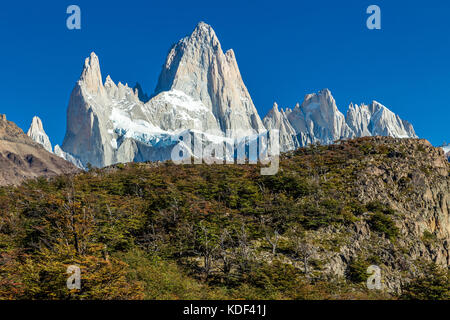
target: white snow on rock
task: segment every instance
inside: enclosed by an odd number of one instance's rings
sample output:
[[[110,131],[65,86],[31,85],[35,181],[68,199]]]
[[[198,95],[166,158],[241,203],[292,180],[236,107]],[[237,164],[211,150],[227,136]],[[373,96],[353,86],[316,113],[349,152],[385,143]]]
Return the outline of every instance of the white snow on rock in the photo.
[[[85,61],[81,75],[72,92],[67,111],[67,129],[62,147],[58,147],[58,153],[84,166],[102,167],[121,162],[160,160],[170,159],[173,146],[177,143],[180,133],[209,132],[202,135],[202,144],[223,142],[226,137],[238,138],[255,137],[267,130],[276,129],[280,130],[281,150],[285,151],[316,142],[327,144],[340,139],[374,135],[388,135],[396,137],[416,137],[412,126],[385,107],[375,101],[368,105],[350,105],[346,117],[340,112],[333,97],[328,89],[306,96],[303,103],[292,109],[279,109],[276,104],[262,121],[241,76],[233,49],[223,52],[217,36],[211,26],[201,22],[189,36],[182,39],[171,48],[164,64],[153,97],[145,103],[139,99],[139,92],[120,82],[116,84],[109,75],[103,83],[98,56],[93,52]]]
[[[307,94],[301,106],[297,104],[295,108],[278,111],[271,110],[264,119],[267,129],[280,129],[281,149],[285,151],[290,150],[316,142],[323,144],[330,144],[337,140],[351,138],[369,136],[391,136],[397,138],[417,138],[412,125],[381,104],[375,101],[368,105],[363,104],[359,105],[351,103],[349,107],[346,118],[338,109],[336,103],[329,90],[325,89],[316,94]],[[294,134],[290,128],[294,129]]]

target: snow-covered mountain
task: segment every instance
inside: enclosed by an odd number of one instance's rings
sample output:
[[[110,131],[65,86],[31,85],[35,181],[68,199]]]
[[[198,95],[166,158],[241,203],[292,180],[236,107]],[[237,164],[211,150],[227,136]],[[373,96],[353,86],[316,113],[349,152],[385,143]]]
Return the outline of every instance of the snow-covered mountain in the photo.
[[[266,128],[275,128],[279,130],[280,145],[283,150],[292,150],[296,148],[299,144],[296,138],[296,131],[288,119],[286,112],[291,112],[289,111],[279,110],[277,103],[274,103],[273,107],[266,116],[263,121]]]
[[[164,148],[158,148],[160,152],[153,154],[150,148],[154,146],[162,147],[161,142],[164,138],[166,131],[153,123],[152,104],[144,104],[138,97],[138,92],[121,83],[115,84],[109,75],[103,84],[98,57],[93,52],[90,57],[86,59],[81,76],[72,92],[67,113],[67,130],[61,149],[67,154],[79,159],[85,165],[90,164],[97,167],[101,167],[120,162],[140,161],[147,160],[147,156],[155,156],[155,160],[165,159],[170,153],[163,153]],[[179,112],[172,107],[170,116],[171,120],[179,119],[186,120],[188,115],[183,109]]]
[[[346,117],[338,110],[336,103],[329,90],[325,89],[316,94],[307,94],[301,106],[297,104],[294,109],[289,109],[278,111],[278,105],[268,113],[264,119],[267,129],[280,129],[280,135],[286,142],[281,144],[281,151],[288,151],[312,143],[319,142],[323,144],[330,144],[337,140],[342,139],[366,136],[390,136],[400,138],[415,138],[417,137],[411,124],[404,120],[384,106],[375,101],[368,105],[350,105]],[[282,120],[273,120],[278,117]],[[293,134],[290,128],[295,129]]]
[[[270,129],[280,129],[281,152],[316,142],[327,144],[339,139],[370,135],[391,135],[397,137],[415,137],[412,126],[378,103],[358,106],[351,105],[346,118],[338,109],[330,91],[326,89],[306,96],[303,103],[292,109],[280,110],[276,104],[262,121],[241,76],[234,53],[231,49],[224,53],[213,28],[202,22],[197,25],[192,34],[182,39],[171,48],[164,64],[154,93],[150,100],[138,84],[132,89],[127,84],[115,83],[108,74],[104,83],[98,58],[93,52],[85,61],[81,75],[72,92],[67,112],[67,130],[62,147],[55,146],[55,153],[81,167],[91,165],[101,167],[120,162],[167,160],[171,158],[171,153],[181,134],[208,133],[202,135],[201,142],[205,145],[230,137],[236,139],[247,137],[252,139]]]
[[[89,163],[94,166],[100,167],[119,162],[154,160],[164,160],[170,158],[170,153],[180,134],[186,130],[208,132],[217,137],[228,135],[234,137],[248,136],[266,131],[241,77],[233,51],[223,52],[219,41],[213,29],[205,23],[199,23],[191,35],[179,41],[169,52],[152,99],[145,103],[139,97],[142,93],[120,83],[116,85],[109,75],[103,84],[99,60],[94,52],[86,59],[81,76],[72,92],[67,113],[67,131],[62,147],[58,150],[79,159],[85,165]]]
[[[446,144],[448,145],[443,146],[444,152],[446,153],[450,152],[450,144]]]
[[[346,119],[347,123],[357,136],[390,136],[398,138],[413,138],[417,137],[413,128],[410,123],[402,119],[380,103],[374,101],[368,105],[361,104],[360,106],[351,104],[347,113],[347,117]]]

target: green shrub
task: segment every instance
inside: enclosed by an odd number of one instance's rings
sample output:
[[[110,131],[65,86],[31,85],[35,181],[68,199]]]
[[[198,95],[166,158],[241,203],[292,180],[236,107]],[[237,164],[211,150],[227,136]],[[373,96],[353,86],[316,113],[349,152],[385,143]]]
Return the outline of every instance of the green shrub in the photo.
[[[369,275],[367,273],[367,268],[369,267],[369,263],[358,258],[356,258],[351,261],[348,266],[347,273],[347,278],[351,281],[355,283],[361,283],[367,281]]]
[[[375,201],[377,200],[369,202],[366,206],[367,210],[371,212],[377,213],[378,212],[386,214],[391,215],[395,214],[395,210],[386,205],[385,205],[379,201]]]
[[[390,217],[385,214],[379,212],[375,212],[371,217],[369,221],[369,225],[371,229],[371,230],[385,234],[389,239],[394,240],[398,235],[399,231],[395,224],[395,222]]]
[[[402,293],[401,298],[405,299],[420,300],[450,300],[450,272],[439,267],[436,264],[432,263],[424,266],[422,271],[423,275],[408,284],[402,288]]]

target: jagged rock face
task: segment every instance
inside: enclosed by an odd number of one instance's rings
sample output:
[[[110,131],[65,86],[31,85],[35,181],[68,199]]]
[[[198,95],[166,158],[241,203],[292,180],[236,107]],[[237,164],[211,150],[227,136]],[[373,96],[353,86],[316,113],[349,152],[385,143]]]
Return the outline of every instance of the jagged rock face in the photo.
[[[47,151],[52,152],[52,146],[48,136],[47,135],[44,130],[42,122],[40,118],[36,116],[34,117],[33,117],[31,125],[27,133],[28,136],[34,141],[44,146],[44,147]]]
[[[134,161],[135,157],[139,150],[132,151],[126,143],[122,146],[120,142],[137,133],[142,139],[154,132],[155,126],[150,123],[144,104],[138,97],[138,92],[121,83],[115,84],[109,75],[103,85],[99,61],[98,57],[93,52],[90,57],[86,59],[81,76],[72,92],[67,113],[67,131],[62,147],[58,149],[58,154],[71,161],[79,162],[84,166],[91,165],[97,167],[101,167],[116,163],[120,160],[127,162]]]
[[[368,105],[350,105],[346,117],[337,108],[336,103],[329,90],[325,89],[316,94],[310,94],[306,96],[304,101],[301,106],[297,104],[293,110],[288,108],[284,111],[288,124],[294,129],[295,135],[290,130],[285,131],[286,123],[278,121],[275,118],[279,117],[280,112],[276,112],[270,111],[264,119],[264,123],[268,129],[280,129],[280,135],[285,137],[287,145],[282,147],[282,150],[292,150],[299,146],[305,146],[312,143],[319,142],[323,144],[330,144],[337,140],[356,137],[375,136],[388,136],[398,138],[415,138],[417,137],[411,124],[404,120],[384,106],[375,101]]]
[[[67,128],[66,133],[62,147],[64,151],[77,156],[85,164],[89,163],[95,166],[102,166],[111,162],[111,157],[112,151],[108,139],[109,137],[107,123],[110,106],[105,89],[103,85],[98,58],[93,52],[90,57],[86,59],[84,67],[80,79],[75,86],[72,92],[67,112]]]
[[[200,101],[192,98],[181,91],[173,90],[162,92],[146,103],[139,99],[139,90],[134,90],[120,83],[117,86],[108,74],[103,85],[98,57],[93,53],[86,60],[81,76],[72,93],[67,113],[67,131],[62,147],[58,149],[58,154],[77,165],[103,167],[120,162],[126,162],[170,159],[169,147],[177,143],[177,133],[187,129],[207,131],[211,130],[220,131],[217,121],[211,111]]]
[[[295,149],[299,146],[296,136],[296,132],[290,123],[286,114],[284,110],[279,111],[277,103],[274,103],[273,108],[269,111],[268,115],[264,119],[264,123],[265,127],[270,129],[275,128],[279,130],[280,142],[280,151],[284,152]]]
[[[370,122],[373,113],[369,109],[368,105],[362,105],[360,107],[351,103],[347,112],[347,122],[350,128],[354,131],[356,135],[360,137],[371,136],[372,134],[369,129]]]
[[[359,199],[366,201],[371,200],[378,200],[388,202],[393,209],[404,214],[395,219],[401,235],[397,245],[406,249],[408,260],[425,259],[446,267],[450,267],[450,194],[449,165],[439,148],[434,148],[427,140],[407,139],[393,139],[386,137],[370,138],[377,143],[391,145],[391,150],[405,150],[405,151],[388,153],[387,160],[372,163],[365,166],[357,175],[358,186],[356,186]],[[405,253],[399,252],[390,253],[387,245],[384,254],[391,255],[392,267],[406,270],[410,269],[404,257]],[[399,288],[401,278],[394,273],[386,273],[388,285],[395,291]],[[361,232],[358,236],[361,247],[366,240],[370,241],[370,233]],[[425,245],[423,240],[426,231],[436,236],[432,243]],[[410,270],[413,274],[416,270]]]
[[[109,75],[103,84],[98,56],[93,53],[85,61],[80,78],[72,92],[67,112],[67,130],[62,147],[58,148],[58,154],[78,166],[85,167],[90,164],[96,167],[103,167],[119,162],[162,160],[170,159],[169,151],[178,141],[179,133],[186,130],[213,133],[211,140],[206,136],[203,142],[207,143],[225,135],[240,138],[273,129],[280,129],[280,151],[286,151],[317,142],[328,144],[340,139],[368,135],[390,135],[396,137],[415,137],[413,127],[378,103],[360,107],[352,106],[347,118],[339,111],[329,90],[325,89],[316,94],[307,95],[301,106],[297,105],[294,109],[279,110],[275,107],[262,122],[241,77],[233,51],[223,52],[219,41],[213,29],[205,23],[199,23],[191,35],[181,40],[171,48],[164,65],[153,97],[148,101],[140,86],[136,85],[134,89],[120,83],[116,85]]]
[[[325,89],[316,94],[307,95],[300,109],[303,112],[308,134],[323,143],[328,144],[343,138],[350,138],[355,135],[346,123],[344,115],[337,108],[336,103],[329,90]]]
[[[427,140],[405,139],[377,136],[342,141],[326,148],[322,156],[333,158],[340,153],[339,160],[340,173],[346,176],[347,191],[357,201],[364,204],[376,202],[386,205],[393,210],[388,215],[399,229],[395,241],[375,230],[370,223],[371,211],[362,212],[360,218],[348,225],[332,225],[310,232],[307,238],[313,249],[312,259],[323,262],[319,272],[328,276],[330,280],[345,276],[352,260],[374,258],[380,262],[370,262],[382,268],[383,286],[390,292],[400,293],[402,285],[419,276],[421,271],[417,268],[421,261],[433,262],[445,268],[450,267],[450,166],[441,148],[434,148]],[[338,239],[342,243],[337,250],[325,248],[326,239]],[[343,192],[346,188],[342,185],[339,189]],[[325,173],[321,179],[327,180]],[[352,173],[348,175],[343,172]]]
[[[213,29],[205,23],[199,23],[191,35],[181,40],[170,50],[159,78],[155,93],[172,90],[178,90],[197,100],[201,101],[214,115],[222,131],[231,130],[235,132],[242,131],[246,134],[263,131],[264,127],[248,91],[242,79],[233,50],[228,50],[225,54]],[[235,135],[243,135],[241,132]]]
[[[351,104],[347,113],[347,122],[350,128],[354,131],[357,136],[389,136],[399,138],[412,138],[417,137],[413,128],[410,123],[402,119],[380,103],[374,101],[369,105],[362,105],[360,106]]]
[[[185,38],[172,48],[161,74],[155,95],[146,103],[140,99],[144,96],[141,88],[137,86],[134,91],[126,85],[116,85],[108,75],[103,85],[98,57],[93,53],[86,59],[81,76],[72,92],[67,113],[67,130],[63,145],[58,151],[66,159],[77,158],[85,166],[89,163],[94,166],[101,167],[116,163],[143,160],[164,160],[170,158],[169,147],[177,143],[177,134],[184,130],[198,130],[224,136],[230,129],[232,137],[241,136],[264,131],[265,129],[241,77],[233,52],[223,53],[216,35],[210,26],[200,23],[190,37]],[[160,154],[155,150],[159,148]]]
[[[288,145],[296,147],[300,146],[304,146],[311,143],[318,142],[325,144],[330,144],[337,140],[345,138],[350,138],[355,136],[354,132],[350,129],[345,120],[344,116],[338,109],[329,89],[325,89],[316,94],[310,94],[306,96],[304,101],[301,106],[297,105],[293,110],[287,109],[285,113],[288,122],[295,132],[292,136],[291,141]],[[280,128],[280,132],[284,131],[279,126],[275,125],[276,121],[268,120],[276,114],[270,113],[264,118],[264,123],[268,125],[268,129],[273,129]],[[293,148],[285,148],[291,151]]]
[[[160,93],[149,101],[145,106],[147,112],[152,123],[158,124],[158,127],[165,131],[172,131],[189,129],[209,131],[220,131],[217,121],[211,111],[200,101],[196,101],[192,98],[181,91],[175,90],[171,90]]]
[[[0,185],[16,185],[29,178],[43,177],[49,177],[67,173],[73,173],[79,170],[70,163],[51,153],[44,149],[43,145],[34,141],[12,122],[6,120],[6,116],[0,115]]]
[[[85,168],[81,161],[70,154],[66,152],[63,151],[59,145],[55,145],[54,150],[54,154],[67,161],[71,163],[77,167],[81,169],[85,169]]]
[[[145,103],[149,101],[150,99],[150,97],[145,93],[143,89],[139,83],[135,83],[137,84],[133,87],[133,89],[137,95],[140,101],[144,102]]]

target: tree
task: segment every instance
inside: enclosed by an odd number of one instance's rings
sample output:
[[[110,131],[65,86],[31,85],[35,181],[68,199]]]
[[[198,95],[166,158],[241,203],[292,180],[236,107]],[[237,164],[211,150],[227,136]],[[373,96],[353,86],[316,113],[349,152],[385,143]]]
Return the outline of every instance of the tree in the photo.
[[[210,275],[214,259],[217,257],[217,252],[219,247],[218,238],[216,234],[209,228],[203,224],[201,224],[198,229],[197,243],[196,247],[196,251],[203,259],[203,269],[207,279]]]
[[[116,299],[143,299],[143,286],[138,282],[129,280],[127,276],[128,264],[114,258],[105,259],[101,257],[102,245],[97,246],[89,255],[78,255],[73,246],[68,246],[62,242],[54,245],[52,250],[45,248],[33,255],[24,255],[13,264],[9,265],[9,273],[14,274],[15,292],[10,290],[9,295],[14,292],[14,299],[97,299],[101,300]],[[81,270],[81,290],[67,288],[67,268],[71,265],[78,266]],[[0,298],[5,298],[5,292],[0,289]]]
[[[404,299],[421,300],[450,300],[450,271],[439,267],[434,263],[429,263],[422,266],[422,275],[404,286],[401,297]]]
[[[224,229],[221,234],[220,239],[218,254],[223,264],[222,268],[222,272],[226,275],[228,275],[231,271],[233,263],[233,261],[229,254],[228,249],[230,248],[233,241],[231,236],[228,230]]]
[[[269,231],[270,230],[266,230],[265,239],[266,237],[267,242],[271,245],[272,249],[272,255],[275,257],[278,244],[279,240],[279,234],[277,230],[273,231],[272,236]]]
[[[253,260],[253,256],[254,256],[252,248],[250,242],[249,237],[244,225],[242,225],[240,231],[237,232],[237,238],[238,246],[235,253],[236,259],[241,273],[245,273],[250,271]]]
[[[294,227],[291,234],[292,242],[292,248],[294,252],[296,260],[300,260],[303,262],[305,275],[308,276],[309,272],[308,266],[310,258],[314,253],[314,247],[307,242],[306,232],[302,231],[297,227]]]

